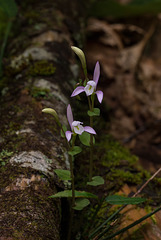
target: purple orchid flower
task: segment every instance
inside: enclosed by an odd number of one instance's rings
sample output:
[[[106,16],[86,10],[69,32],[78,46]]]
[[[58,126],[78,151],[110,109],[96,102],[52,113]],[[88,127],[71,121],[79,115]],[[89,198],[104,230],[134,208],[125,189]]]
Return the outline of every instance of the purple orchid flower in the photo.
[[[79,121],[75,121],[73,120],[73,116],[70,104],[69,104],[67,108],[67,117],[69,124],[71,128],[71,131],[66,131],[66,137],[68,141],[69,142],[73,133],[81,135],[84,131],[92,134],[96,134],[95,130],[89,126],[87,126],[83,127],[82,125],[83,123]]]
[[[89,96],[93,94],[96,94],[99,102],[101,103],[103,98],[103,92],[101,91],[96,91],[97,86],[100,74],[100,66],[98,61],[97,60],[95,67],[93,76],[93,80],[88,81],[86,86],[85,87],[81,86],[78,86],[73,92],[71,96],[72,97],[73,97],[81,93],[81,92],[85,92],[87,96]]]

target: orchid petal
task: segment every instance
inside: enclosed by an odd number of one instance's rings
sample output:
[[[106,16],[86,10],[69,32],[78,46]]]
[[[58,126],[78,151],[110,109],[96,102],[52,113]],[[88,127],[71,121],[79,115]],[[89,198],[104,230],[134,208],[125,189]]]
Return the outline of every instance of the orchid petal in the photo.
[[[100,66],[98,60],[95,66],[93,78],[93,80],[96,84],[96,86],[97,86],[100,74]]]
[[[72,132],[70,131],[66,131],[65,134],[68,141],[69,142],[71,138],[72,134]]]
[[[103,99],[103,92],[101,91],[96,91],[96,94],[99,102],[101,103]]]
[[[69,124],[72,130],[72,128],[73,117],[72,110],[70,104],[69,104],[67,108],[67,117]]]
[[[84,128],[84,132],[85,131],[92,134],[96,134],[95,130],[91,127],[89,126],[85,126]]]
[[[72,97],[73,97],[79,94],[84,91],[84,87],[82,86],[78,86],[73,92],[71,96]]]

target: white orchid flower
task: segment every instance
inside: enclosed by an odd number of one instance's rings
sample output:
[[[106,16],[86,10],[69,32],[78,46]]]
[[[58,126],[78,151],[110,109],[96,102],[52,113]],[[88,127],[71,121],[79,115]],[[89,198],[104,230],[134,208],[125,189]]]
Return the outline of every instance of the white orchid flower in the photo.
[[[66,131],[66,137],[68,141],[69,142],[71,138],[72,134],[76,134],[81,135],[84,131],[89,133],[92,134],[96,134],[95,130],[89,126],[82,127],[84,126],[82,125],[83,123],[79,121],[75,121],[73,120],[73,116],[70,104],[69,104],[67,108],[67,117],[69,124],[71,128],[71,131]]]

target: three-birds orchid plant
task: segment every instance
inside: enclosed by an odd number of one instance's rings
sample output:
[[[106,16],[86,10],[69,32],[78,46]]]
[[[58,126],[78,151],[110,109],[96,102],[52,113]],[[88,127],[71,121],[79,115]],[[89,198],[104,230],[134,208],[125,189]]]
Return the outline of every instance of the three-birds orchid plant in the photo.
[[[83,150],[78,146],[75,146],[76,137],[78,134],[81,141],[84,145],[90,146],[90,153],[89,180],[88,185],[96,186],[104,183],[104,181],[100,176],[96,176],[92,179],[93,159],[93,137],[96,133],[93,127],[93,115],[98,116],[94,108],[94,99],[96,94],[99,102],[101,103],[103,98],[103,92],[97,90],[97,85],[99,80],[100,74],[100,66],[98,60],[95,66],[93,77],[93,80],[88,80],[87,76],[87,72],[86,61],[85,56],[82,50],[76,47],[72,47],[72,49],[78,56],[81,62],[85,76],[84,86],[78,86],[73,92],[71,96],[72,97],[76,96],[81,93],[85,92],[88,98],[90,114],[89,113],[90,119],[90,126],[83,126],[83,122],[74,120],[72,110],[70,104],[67,107],[67,119],[70,126],[70,131],[64,125],[63,127],[55,110],[50,108],[43,109],[42,111],[53,115],[57,123],[61,130],[61,134],[66,140],[68,148],[69,159],[70,169],[68,170],[61,169],[57,169],[54,171],[60,179],[67,181],[71,181],[71,190],[66,190],[57,193],[51,196],[52,198],[59,197],[68,197],[72,199],[71,206],[71,212],[70,227],[68,236],[68,240],[70,239],[71,230],[73,218],[73,209],[81,210],[85,207],[90,203],[88,199],[91,198],[97,198],[97,196],[93,194],[83,191],[75,191],[74,174],[74,156],[79,153]],[[82,139],[83,134],[86,138],[83,140],[84,136]],[[78,197],[78,201],[74,199]]]
[[[85,76],[84,86],[80,86],[76,87],[76,88],[71,95],[71,97],[74,97],[78,95],[83,92],[85,92],[87,97],[88,97],[89,109],[88,114],[90,117],[90,127],[93,128],[93,116],[99,116],[99,114],[100,110],[98,108],[94,108],[94,103],[95,95],[96,95],[99,102],[101,103],[103,99],[103,92],[99,90],[97,90],[97,87],[100,75],[100,65],[98,61],[97,61],[94,69],[93,80],[88,80],[87,75],[87,70],[84,70],[86,67],[86,62],[85,58],[84,53],[80,52],[77,48],[74,47],[74,49],[72,48],[76,54],[77,54],[81,61],[84,72]],[[89,174],[89,181],[93,180],[92,179],[93,171],[93,137],[91,134],[90,139],[90,155]]]
[[[101,103],[103,99],[103,92],[98,90],[97,91],[97,87],[100,75],[100,66],[98,60],[94,69],[93,80],[88,80],[87,75],[86,61],[85,56],[82,50],[76,47],[72,47],[72,49],[78,56],[81,62],[83,69],[85,77],[84,86],[78,86],[73,92],[71,96],[72,97],[76,96],[84,91],[86,94],[88,99],[89,107],[88,115],[90,116],[90,126],[83,126],[83,122],[77,121],[74,120],[72,110],[70,104],[67,107],[67,117],[71,130],[67,130],[67,128],[61,124],[58,115],[54,109],[48,108],[43,109],[42,112],[48,113],[54,116],[56,122],[61,130],[61,134],[66,140],[68,148],[69,159],[70,169],[68,170],[61,169],[57,169],[54,171],[62,181],[71,181],[71,189],[62,191],[50,196],[51,198],[64,197],[71,198],[71,208],[69,224],[68,235],[67,240],[71,240],[71,236],[74,214],[74,210],[81,210],[89,204],[90,204],[89,198],[97,198],[97,196],[91,193],[83,191],[75,191],[74,172],[74,156],[81,152],[81,148],[75,145],[76,136],[79,135],[80,140],[85,146],[87,142],[90,147],[89,182],[86,183],[92,186],[96,186],[104,184],[104,179],[99,176],[92,177],[93,175],[93,137],[96,133],[93,127],[93,116],[99,116],[100,109],[94,108],[94,99],[96,95],[99,102]],[[110,203],[115,204],[120,204],[120,200],[125,205],[115,212],[112,216],[107,219],[99,226],[95,230],[89,234],[89,239],[102,238],[109,228],[108,222],[115,218],[118,213],[129,203],[134,204],[145,201],[145,199],[138,198],[136,199],[132,198],[129,202],[129,198],[122,199],[122,197],[115,195],[111,196],[108,196],[105,200]],[[157,211],[161,210],[161,206],[150,214],[149,214],[126,227],[111,235],[103,240],[110,239],[119,234],[127,229],[132,227],[141,222],[150,216]],[[88,138],[90,134],[90,141],[82,141],[81,136],[86,133],[85,137]],[[108,226],[104,229],[105,224]],[[98,236],[99,230],[101,232]],[[95,210],[98,211],[98,209]]]

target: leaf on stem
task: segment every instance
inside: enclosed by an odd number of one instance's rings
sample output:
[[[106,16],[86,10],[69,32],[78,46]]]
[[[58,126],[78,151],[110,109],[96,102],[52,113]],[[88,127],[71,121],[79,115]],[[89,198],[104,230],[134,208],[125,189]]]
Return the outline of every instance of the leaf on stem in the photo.
[[[79,134],[79,138],[82,144],[86,146],[90,146],[90,133],[86,132],[83,132],[80,136]],[[95,139],[93,135],[92,139],[93,137],[93,144],[95,144]]]
[[[75,197],[78,198],[97,198],[97,196],[91,193],[83,191],[75,191]],[[62,191],[50,196],[49,198],[65,197],[72,197],[72,190],[64,190],[66,191]]]
[[[74,146],[72,151],[68,151],[68,154],[72,156],[79,154],[82,150],[79,146]]]
[[[65,181],[66,180],[71,180],[71,174],[69,170],[57,169],[53,171],[58,175],[58,176],[61,180]]]
[[[93,111],[88,110],[87,114],[91,117],[92,116],[100,116],[100,109],[98,108],[94,108]]]
[[[117,205],[132,204],[139,204],[146,201],[146,199],[145,198],[133,197],[135,198],[126,197],[117,195],[114,195],[106,197],[105,201],[109,203],[110,204]]]
[[[83,209],[90,204],[90,201],[87,199],[77,199],[75,202],[76,206],[75,204],[75,208],[74,206],[73,209],[78,210],[82,210]]]
[[[93,178],[92,176],[92,181],[86,183],[88,184],[86,185],[97,186],[104,184],[104,179],[100,176],[94,176]]]

